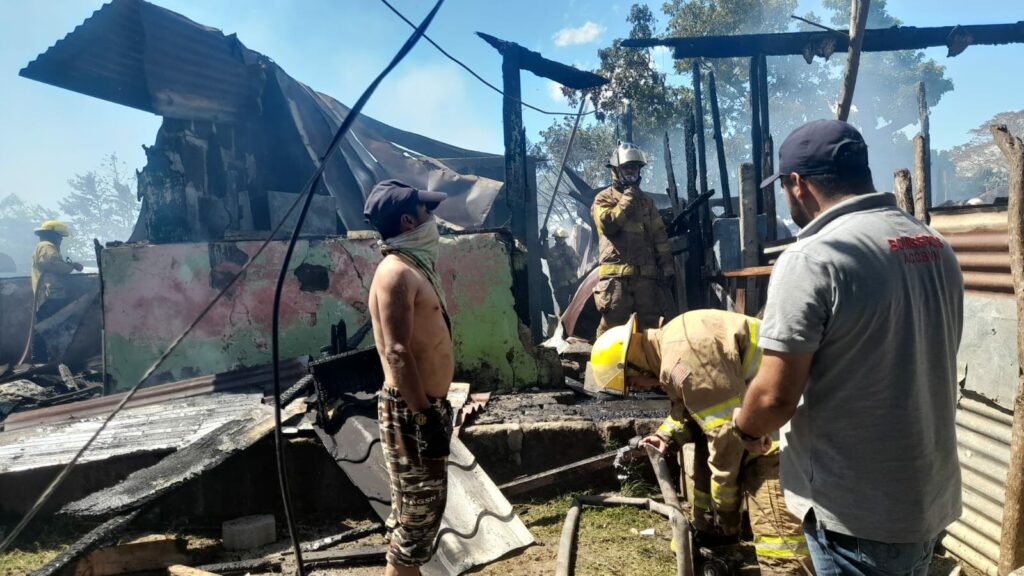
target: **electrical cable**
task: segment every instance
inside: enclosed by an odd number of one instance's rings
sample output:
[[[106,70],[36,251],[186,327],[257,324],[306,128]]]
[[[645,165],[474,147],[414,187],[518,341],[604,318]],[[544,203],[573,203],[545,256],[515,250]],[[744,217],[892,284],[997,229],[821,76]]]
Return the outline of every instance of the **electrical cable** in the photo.
[[[504,97],[519,103],[525,107],[546,115],[561,115],[566,116],[575,115],[571,112],[559,112],[547,111],[532,105],[518,98],[515,98],[506,94],[500,89],[485,79],[467,65],[449,53],[428,36],[424,35],[423,38],[450,60],[464,69],[472,76],[485,85]],[[408,19],[387,0],[381,0],[392,12],[409,25],[415,28],[415,24]],[[596,107],[595,110],[586,113],[586,115],[597,113]]]
[[[322,162],[302,192],[298,194],[285,214],[252,256],[200,312],[179,336],[174,339],[168,347],[125,394],[123,398],[107,416],[98,428],[51,482],[40,494],[36,501],[0,544],[0,554],[4,553],[39,511],[45,506],[94,442],[137,392],[163,364],[198,324],[247,272],[277,235],[301,201],[305,198],[304,208],[308,209],[315,181],[319,179],[325,167]],[[418,28],[384,72],[378,76],[346,117],[323,157],[327,157],[337,144],[379,83],[409,51],[422,34]],[[275,391],[275,412],[279,420],[279,363],[275,361],[274,369]],[[438,0],[437,4],[421,26],[428,25],[444,0]],[[301,217],[297,222],[292,241],[296,241],[296,234],[302,222]],[[275,345],[277,333],[275,329]],[[277,318],[275,313],[275,328]]]
[[[295,527],[287,476],[282,432],[281,405],[279,326],[280,303],[289,264],[303,224],[308,212],[316,185],[325,170],[330,156],[347,133],[381,82],[404,58],[418,42],[445,0],[437,0],[433,8],[414,31],[388,65],[364,91],[341,123],[327,149],[321,157],[318,165],[303,189],[305,198],[290,238],[275,289],[272,318],[272,358],[274,382],[275,450],[279,483],[282,494],[286,522],[288,526],[295,558],[296,573],[300,576],[305,576],[301,547]]]

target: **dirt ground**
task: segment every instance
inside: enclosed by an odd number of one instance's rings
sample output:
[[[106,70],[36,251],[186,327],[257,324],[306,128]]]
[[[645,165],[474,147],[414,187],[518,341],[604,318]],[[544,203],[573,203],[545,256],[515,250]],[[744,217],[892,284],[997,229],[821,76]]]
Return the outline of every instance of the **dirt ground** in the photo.
[[[633,576],[670,576],[674,574],[674,556],[669,547],[671,532],[669,523],[660,515],[630,507],[595,508],[586,506],[581,518],[576,559],[576,573],[582,576],[600,575]],[[501,576],[539,576],[553,573],[563,521],[573,495],[563,495],[550,499],[514,503],[516,511],[535,537],[536,544],[518,553],[471,572],[476,575]],[[47,521],[30,530],[15,549],[0,556],[0,576],[23,575],[41,566],[88,530],[89,526],[61,521]],[[194,565],[257,557],[289,550],[289,542],[284,539],[256,550],[231,553],[221,549],[216,527],[168,526],[165,534],[187,538],[189,555],[195,559]],[[306,541],[372,523],[370,519],[356,519],[343,522],[301,527],[301,538]],[[309,576],[380,576],[383,566],[377,565],[312,571]],[[936,557],[930,569],[930,576],[948,576],[958,564],[952,558]],[[384,544],[383,535],[377,534],[338,547],[343,548]],[[155,533],[153,529],[140,529],[124,535],[120,540],[124,542]],[[981,576],[979,572],[964,566],[964,576]],[[652,528],[655,536],[641,536],[640,531]]]

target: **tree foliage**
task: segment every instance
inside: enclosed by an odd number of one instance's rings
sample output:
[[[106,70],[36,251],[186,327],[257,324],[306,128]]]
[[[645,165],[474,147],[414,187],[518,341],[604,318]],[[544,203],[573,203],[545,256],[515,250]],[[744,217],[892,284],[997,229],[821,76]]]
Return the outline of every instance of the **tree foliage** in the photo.
[[[850,121],[862,130],[870,147],[876,183],[883,190],[893,169],[912,166],[912,145],[904,132],[918,122],[917,83],[924,81],[929,105],[934,106],[954,87],[943,67],[919,51],[863,54]],[[682,154],[681,116],[685,103],[691,101],[691,60],[675,62],[675,75],[658,72],[649,50],[622,48],[618,40],[597,52],[602,62],[595,72],[611,79],[608,85],[591,96],[600,113],[597,120],[614,128],[626,99],[632,104],[635,140],[649,152],[661,152],[661,132],[669,131],[679,177]],[[644,5],[634,5],[629,14],[630,38],[667,36],[684,37],[770,33],[815,29],[790,17],[798,8],[798,0],[667,0],[662,7],[668,23],[660,31],[652,11]],[[799,56],[768,58],[768,74],[771,126],[776,148],[795,127],[814,119],[834,116],[846,54],[838,54],[827,60],[817,58],[809,65]],[[749,59],[713,59],[701,63],[705,70],[715,70],[718,96],[730,174],[739,162],[750,161]],[[823,0],[824,19],[810,12],[805,18],[847,29],[851,0]],[[884,28],[902,23],[887,12],[887,0],[872,0],[867,27]],[[541,148],[550,155],[567,132],[565,121],[558,121],[542,134]],[[704,89],[709,167],[715,165],[706,79]],[[664,167],[648,167],[648,177],[662,174]],[[717,170],[708,170],[712,187],[717,187]],[[596,164],[602,160],[596,157],[589,163]]]
[[[92,262],[95,258],[93,243],[94,238],[103,242],[128,240],[138,218],[140,207],[137,197],[134,179],[129,179],[126,166],[113,154],[109,154],[98,169],[74,176],[68,183],[72,190],[70,194],[59,201],[59,205],[73,231],[73,235],[62,247],[62,253],[74,259]]]

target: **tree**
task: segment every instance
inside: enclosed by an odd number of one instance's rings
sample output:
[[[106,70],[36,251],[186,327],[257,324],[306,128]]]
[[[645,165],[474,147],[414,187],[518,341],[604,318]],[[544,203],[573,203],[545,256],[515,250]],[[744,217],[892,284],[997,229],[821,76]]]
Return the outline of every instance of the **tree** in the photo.
[[[625,135],[616,132],[627,102],[632,110],[634,143],[643,148],[652,164],[660,155],[662,134],[668,131],[680,146],[684,102],[693,102],[690,89],[669,85],[666,74],[657,71],[649,52],[621,47],[621,40],[615,40],[612,46],[598,50],[600,65],[594,72],[609,79],[609,83],[585,94],[569,89],[562,90],[573,105],[578,105],[581,98],[588,98],[596,111],[594,120],[581,125],[567,163],[592,187],[600,187],[609,181],[610,175],[606,164],[619,140],[625,140]],[[548,166],[556,172],[570,135],[574,117],[555,121],[541,133],[540,152],[552,160]],[[649,38],[654,35],[657,24],[649,6],[634,3],[626,19],[631,25],[630,38]],[[648,189],[661,193],[665,186],[664,169],[656,170],[653,166],[645,172]]]
[[[954,85],[944,75],[945,69],[919,51],[883,53],[865,53],[862,58],[850,121],[860,129],[869,145],[876,182],[882,188],[894,169],[912,165],[912,146],[901,130],[918,122],[916,84],[924,80],[929,104],[933,107]],[[768,77],[772,132],[776,146],[796,127],[810,120],[834,116],[844,59],[815,60],[809,65],[799,56],[769,58]],[[671,36],[695,36],[785,32],[791,30],[795,21],[789,17],[798,7],[798,0],[671,0],[663,6],[668,17],[667,34]],[[706,63],[715,69],[727,154],[731,164],[750,159],[749,61],[745,59],[717,59]],[[902,24],[887,12],[886,0],[872,0],[867,22],[868,28],[884,28]],[[822,0],[832,25],[844,28],[848,26],[851,0]],[[677,61],[677,72],[689,74],[691,61]],[[814,13],[804,16],[811,21],[822,21]],[[798,24],[797,29],[817,29],[805,24]]]
[[[0,200],[0,253],[4,253],[11,257],[15,264],[15,273],[22,275],[27,275],[31,267],[31,257],[37,240],[32,231],[45,220],[53,219],[57,216],[56,211],[47,209],[37,204],[27,203],[13,193]]]
[[[961,145],[953,147],[948,153],[948,157],[957,178],[957,183],[949,198],[956,200],[964,200],[974,197],[981,197],[988,201],[997,196],[1006,196],[1008,191],[1008,165],[993,140],[989,127],[995,124],[1006,124],[1012,134],[1024,134],[1024,110],[999,112],[990,119],[970,131],[971,137],[969,141]]]
[[[93,243],[94,238],[103,242],[128,240],[138,218],[140,208],[134,182],[129,182],[125,176],[127,169],[114,153],[103,159],[100,169],[77,175],[67,182],[73,191],[58,202],[74,234],[62,248],[62,252],[73,259],[92,262],[95,258]]]

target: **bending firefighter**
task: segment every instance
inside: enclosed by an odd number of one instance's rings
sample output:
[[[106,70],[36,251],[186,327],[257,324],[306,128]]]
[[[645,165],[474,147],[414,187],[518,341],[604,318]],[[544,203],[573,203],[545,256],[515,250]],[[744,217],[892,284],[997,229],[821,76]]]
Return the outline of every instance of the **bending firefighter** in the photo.
[[[60,249],[62,239],[70,235],[68,227],[62,222],[55,220],[44,221],[34,232],[40,238],[34,251],[32,259],[31,282],[34,298],[34,313],[31,334],[31,360],[36,363],[46,363],[49,359],[46,343],[40,335],[37,329],[40,323],[49,318],[69,303],[69,296],[65,281],[67,276],[74,271],[82,271],[83,265],[63,259]]]
[[[758,319],[720,310],[696,310],[679,316],[659,329],[638,330],[634,317],[622,326],[609,329],[595,342],[586,376],[588,388],[621,394],[660,386],[671,399],[671,412],[656,433],[642,440],[664,453],[688,442],[695,442],[693,506],[695,548],[738,538],[741,522],[741,498],[745,496],[758,562],[763,574],[804,574],[812,569],[801,524],[785,507],[778,479],[778,449],[775,442],[762,457],[745,453],[743,441],[732,429],[731,418],[734,409],[739,406],[748,381],[757,373],[762,353],[757,344]]]
[[[631,144],[623,143],[618,146],[608,164],[612,174],[613,185],[598,193],[592,206],[592,215],[599,237],[599,281],[594,290],[595,304],[602,316],[597,332],[599,336],[613,326],[623,325],[634,312],[641,328],[654,328],[663,314],[666,303],[666,287],[671,286],[674,270],[664,225],[652,199],[640,189],[640,170],[647,163],[644,154]]]

